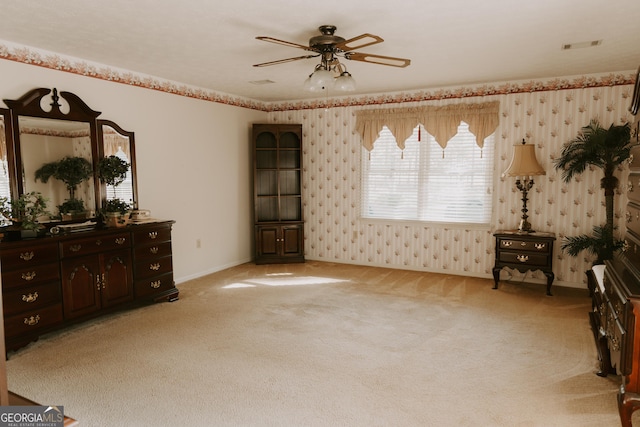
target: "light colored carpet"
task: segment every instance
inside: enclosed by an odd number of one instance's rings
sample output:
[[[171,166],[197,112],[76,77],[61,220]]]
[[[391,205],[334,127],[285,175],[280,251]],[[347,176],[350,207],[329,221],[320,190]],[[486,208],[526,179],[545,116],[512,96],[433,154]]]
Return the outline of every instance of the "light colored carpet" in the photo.
[[[545,296],[544,285],[501,283],[499,290],[492,290],[492,280],[315,262],[266,267],[246,264],[182,284],[180,300],[118,313],[49,335],[10,356],[8,367],[9,389],[44,404],[64,405],[66,413],[86,426],[588,426],[619,426],[616,398],[620,377],[596,377],[596,352],[588,321],[590,301],[585,290],[554,288],[554,297]]]

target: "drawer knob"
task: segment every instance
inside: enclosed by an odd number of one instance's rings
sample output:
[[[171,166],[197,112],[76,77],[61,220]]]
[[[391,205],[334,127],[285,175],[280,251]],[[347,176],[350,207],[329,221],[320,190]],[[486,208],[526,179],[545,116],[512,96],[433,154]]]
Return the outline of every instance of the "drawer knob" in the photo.
[[[527,262],[529,258],[527,255],[517,255],[517,260],[523,263]]]
[[[21,274],[22,279],[28,281],[29,281],[33,280],[36,276],[36,272],[34,271],[30,272],[26,272]]]
[[[115,241],[116,244],[121,245],[125,243],[126,242],[126,238],[122,237],[118,238],[116,238]]]
[[[30,293],[27,295],[22,295],[22,301],[26,302],[27,303],[31,303],[36,301],[39,295],[38,296],[38,292],[37,292],[32,293],[34,294]]]
[[[75,252],[79,252],[81,250],[82,246],[81,244],[74,244],[69,247],[70,251]],[[96,244],[99,244],[97,241]]]
[[[156,239],[158,235],[159,234],[155,231],[151,232],[149,232],[148,235],[150,239]]]
[[[150,284],[151,288],[156,289],[158,289],[161,285],[161,281],[157,280],[159,281],[152,281]]]
[[[509,247],[513,245],[513,242],[511,241],[503,241],[502,244],[504,247]]]
[[[34,253],[35,252],[31,251],[29,252],[20,253],[20,259],[25,260],[23,261],[28,261],[34,258]]]
[[[159,248],[157,247],[152,247],[149,249],[151,254],[157,254],[159,250]]]
[[[160,268],[160,263],[153,263],[155,264],[150,264],[149,268],[153,271],[158,271]]]
[[[24,318],[24,324],[31,326],[37,325],[39,323],[40,317],[39,315],[35,315],[37,316],[32,316],[28,318]]]
[[[546,248],[546,244],[544,243],[535,243],[535,245],[534,245],[536,249],[541,250],[545,249]]]

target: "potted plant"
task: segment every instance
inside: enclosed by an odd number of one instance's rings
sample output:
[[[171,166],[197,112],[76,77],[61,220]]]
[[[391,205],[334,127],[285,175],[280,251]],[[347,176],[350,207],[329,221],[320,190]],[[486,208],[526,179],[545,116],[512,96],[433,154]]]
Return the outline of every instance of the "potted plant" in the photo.
[[[62,204],[57,206],[59,212],[62,220],[68,220],[81,219],[86,217],[85,209],[84,205],[84,201],[80,199],[66,199]]]
[[[121,226],[125,224],[124,217],[131,208],[129,204],[116,196],[116,187],[122,183],[126,178],[130,165],[125,161],[114,155],[110,155],[99,160],[97,170],[99,179],[109,186],[113,187],[113,197],[104,200],[102,206],[101,214],[107,226]]]
[[[114,193],[114,198],[116,197],[115,188],[125,180],[130,167],[129,163],[114,155],[101,158],[98,164],[98,175],[100,180],[106,184],[113,187]]]
[[[597,257],[595,264],[601,263],[605,260],[611,259],[616,251],[622,249],[624,242],[615,237],[614,210],[614,196],[618,183],[618,178],[613,175],[617,168],[629,159],[633,144],[630,137],[630,124],[612,125],[608,128],[602,127],[597,120],[592,120],[589,124],[583,127],[577,137],[565,144],[562,149],[561,156],[555,160],[555,168],[562,171],[562,178],[567,184],[575,176],[582,174],[590,165],[602,170],[603,176],[600,182],[600,187],[604,190],[605,202],[606,224],[594,227],[592,235],[585,235],[566,237],[560,247],[572,256],[576,256],[585,249]]]
[[[0,214],[12,222],[14,228],[20,231],[21,237],[36,237],[38,232],[42,227],[38,221],[41,217],[50,215],[47,209],[47,201],[40,192],[23,193],[19,198],[11,200],[5,197],[0,197]]]
[[[73,214],[74,217],[84,216],[84,204],[82,200],[75,198],[75,190],[78,185],[91,177],[93,173],[93,168],[91,163],[86,159],[82,157],[73,157],[67,156],[55,162],[46,163],[35,172],[35,179],[46,183],[52,177],[61,181],[65,184],[70,196],[68,200],[61,205],[67,211],[60,210],[60,215],[68,214]],[[68,206],[78,208],[81,213],[68,210]]]
[[[130,211],[131,207],[128,203],[118,198],[113,198],[115,199],[104,200],[102,206],[100,213],[104,221],[107,226],[123,226],[125,223],[125,218],[126,214]]]

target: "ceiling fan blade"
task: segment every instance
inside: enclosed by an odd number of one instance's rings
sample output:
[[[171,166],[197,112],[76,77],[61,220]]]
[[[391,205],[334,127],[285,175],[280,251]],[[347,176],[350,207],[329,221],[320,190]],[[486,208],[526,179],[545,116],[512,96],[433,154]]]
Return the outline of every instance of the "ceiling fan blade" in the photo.
[[[261,67],[275,65],[299,60],[312,58],[320,56],[318,55],[305,55],[307,56],[303,56],[290,58],[279,60],[268,62],[256,64],[252,65],[255,67]]]
[[[381,37],[367,33],[363,34],[336,44],[335,47],[343,51],[349,51],[371,45],[383,42],[384,41]]]
[[[399,67],[404,68],[411,64],[411,59],[398,58],[357,52],[348,52],[344,54],[346,59],[391,66]]]
[[[283,45],[291,47],[300,48],[306,50],[314,50],[308,46],[302,45],[297,43],[285,41],[277,39],[271,37],[261,36],[257,36],[256,39],[269,42]]]

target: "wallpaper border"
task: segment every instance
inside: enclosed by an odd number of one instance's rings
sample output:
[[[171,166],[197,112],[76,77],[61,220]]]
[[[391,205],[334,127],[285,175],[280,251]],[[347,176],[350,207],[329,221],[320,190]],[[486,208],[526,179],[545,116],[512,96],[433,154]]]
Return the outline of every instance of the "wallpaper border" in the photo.
[[[539,80],[517,81],[470,86],[386,93],[380,94],[293,101],[265,102],[219,92],[112,67],[9,42],[0,42],[0,59],[41,67],[157,91],[233,106],[269,112],[339,107],[393,104],[434,100],[455,99],[493,95],[601,87],[633,84],[635,80],[634,74],[613,73],[601,75],[588,75],[550,79],[545,81]]]

